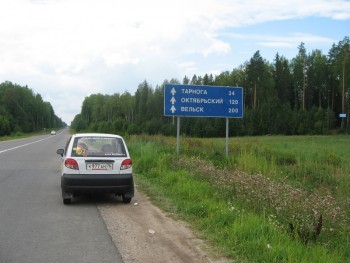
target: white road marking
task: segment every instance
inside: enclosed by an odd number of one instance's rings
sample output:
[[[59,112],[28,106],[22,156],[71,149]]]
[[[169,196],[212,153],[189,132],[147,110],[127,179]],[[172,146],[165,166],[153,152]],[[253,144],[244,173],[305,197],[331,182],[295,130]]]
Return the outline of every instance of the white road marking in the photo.
[[[49,137],[36,141],[29,143],[24,144],[22,145],[7,149],[0,151],[0,155],[1,154],[5,152],[17,149],[23,147],[33,144],[46,140],[52,137]]]

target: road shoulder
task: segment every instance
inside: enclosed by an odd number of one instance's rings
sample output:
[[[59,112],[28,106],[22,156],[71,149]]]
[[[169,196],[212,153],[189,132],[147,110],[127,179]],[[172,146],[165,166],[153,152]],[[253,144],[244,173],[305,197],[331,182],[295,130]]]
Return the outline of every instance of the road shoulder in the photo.
[[[145,195],[135,190],[135,196],[130,204],[126,205],[121,203],[113,204],[99,204],[98,207],[100,213],[106,224],[107,228],[125,263],[134,262],[213,262],[218,263],[231,262],[225,259],[213,259],[208,253],[203,250],[205,243],[201,240],[195,237],[193,233],[186,223],[179,220],[175,220],[169,217],[161,210],[157,207],[153,205]]]

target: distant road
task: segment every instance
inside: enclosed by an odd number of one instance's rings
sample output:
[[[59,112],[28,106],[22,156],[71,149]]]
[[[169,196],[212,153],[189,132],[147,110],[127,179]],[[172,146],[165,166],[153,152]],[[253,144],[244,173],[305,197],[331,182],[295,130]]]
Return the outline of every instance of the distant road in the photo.
[[[110,262],[117,263],[122,262],[121,257],[111,238],[101,217],[94,201],[73,203],[70,207],[63,205],[62,201],[60,183],[60,156],[55,153],[58,148],[64,148],[69,132],[65,130],[53,135],[46,135],[11,141],[0,142],[0,263],[6,263],[10,262],[17,263],[44,263],[58,262],[62,263],[89,262]]]

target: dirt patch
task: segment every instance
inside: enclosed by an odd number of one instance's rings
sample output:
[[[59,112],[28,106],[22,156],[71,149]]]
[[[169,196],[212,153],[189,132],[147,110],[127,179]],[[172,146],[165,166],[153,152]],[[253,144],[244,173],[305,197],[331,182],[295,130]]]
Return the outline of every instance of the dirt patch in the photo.
[[[113,204],[99,204],[98,208],[107,226],[107,228],[125,263],[134,262],[150,262],[154,263],[161,262],[211,262],[222,263],[231,261],[224,259],[214,259],[207,254],[202,248],[206,246],[203,241],[195,237],[193,233],[185,223],[179,220],[175,220],[165,215],[165,213],[151,203],[146,196],[136,191],[131,203],[127,205],[121,203]]]

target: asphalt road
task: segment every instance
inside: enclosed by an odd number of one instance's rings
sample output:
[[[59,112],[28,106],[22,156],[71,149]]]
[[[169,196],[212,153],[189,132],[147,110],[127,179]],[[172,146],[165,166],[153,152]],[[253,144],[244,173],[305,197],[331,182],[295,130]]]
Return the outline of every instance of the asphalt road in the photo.
[[[20,263],[83,262],[112,262],[116,263],[122,262],[120,254],[111,238],[96,206],[96,200],[81,200],[68,206],[63,205],[62,201],[60,183],[60,156],[55,153],[58,148],[64,148],[68,135],[67,130],[53,135],[46,135],[20,140],[0,142],[0,263],[16,262]]]

